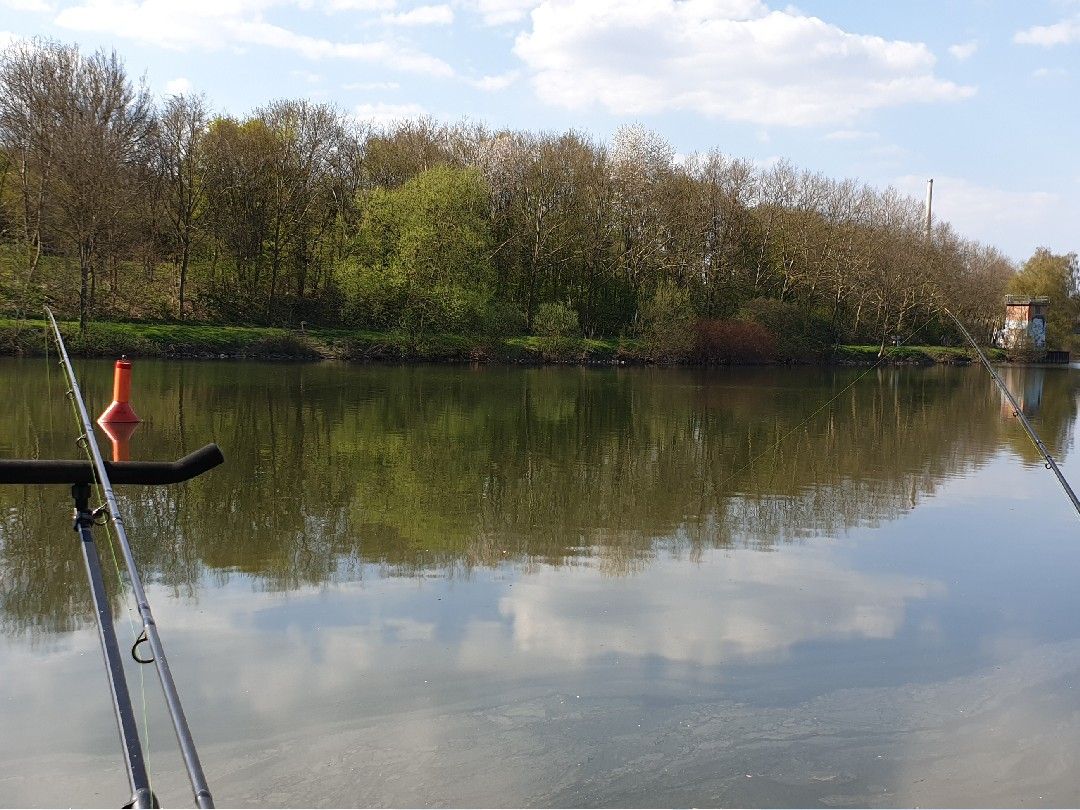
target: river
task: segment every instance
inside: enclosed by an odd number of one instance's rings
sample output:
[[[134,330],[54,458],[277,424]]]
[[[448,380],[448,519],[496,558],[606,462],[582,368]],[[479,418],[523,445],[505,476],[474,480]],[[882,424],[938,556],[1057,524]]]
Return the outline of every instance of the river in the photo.
[[[133,404],[144,420],[131,439],[132,459],[172,459],[216,440],[227,464],[186,485],[154,490],[118,487],[125,519],[211,788],[220,806],[273,806],[1076,805],[1080,798],[1080,522],[984,372],[977,368],[824,369],[780,368],[706,370],[455,367],[136,361]],[[118,742],[66,488],[0,488],[0,806],[117,806],[128,799]],[[0,457],[76,457],[75,428],[55,359],[0,359]],[[1006,368],[1003,375],[1075,484],[1080,482],[1074,448],[1080,369]],[[149,745],[154,788],[166,806],[190,806],[190,795],[153,670],[131,663],[128,676]],[[92,411],[100,412],[111,393],[111,363],[86,359],[75,364]],[[134,640],[130,591],[115,597],[121,646]],[[104,533],[98,539],[115,594],[117,575]]]

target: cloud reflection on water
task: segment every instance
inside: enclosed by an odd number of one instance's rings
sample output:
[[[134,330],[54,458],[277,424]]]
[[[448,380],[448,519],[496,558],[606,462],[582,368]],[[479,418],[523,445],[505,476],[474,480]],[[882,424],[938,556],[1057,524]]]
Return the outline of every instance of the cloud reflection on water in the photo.
[[[499,602],[500,613],[512,622],[514,647],[519,651],[578,662],[611,652],[712,666],[731,660],[775,660],[799,643],[823,640],[890,639],[905,620],[905,602],[945,592],[943,585],[890,574],[872,574],[844,568],[827,549],[807,545],[772,554],[733,553],[709,555],[708,565],[655,565],[648,576],[603,584],[596,569],[576,569],[570,576],[547,569],[524,579]]]

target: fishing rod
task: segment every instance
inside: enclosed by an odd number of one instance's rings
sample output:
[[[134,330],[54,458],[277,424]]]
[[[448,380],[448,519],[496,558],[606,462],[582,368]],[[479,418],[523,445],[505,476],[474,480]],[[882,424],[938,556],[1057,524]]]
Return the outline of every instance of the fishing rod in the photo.
[[[1045,461],[1045,466],[1053,471],[1076,511],[1080,515],[1080,501],[1065,477],[1051,454],[1023,412],[1022,408],[1008,388],[996,372],[983,352],[964,325],[949,309],[942,307],[942,311],[949,316],[977,353],[982,363],[1002,393],[1009,401],[1013,409],[1013,413],[1018,419],[1031,440]]]
[[[106,462],[100,451],[89,415],[54,314],[46,307],[46,313],[69,387],[67,393],[73,404],[81,432],[78,441],[89,454],[89,461],[0,460],[0,483],[23,484],[71,483],[75,505],[74,530],[78,533],[95,608],[98,629],[132,797],[127,807],[147,808],[159,806],[152,791],[112,619],[112,611],[101,570],[100,560],[92,534],[93,526],[111,522],[120,547],[142,623],[142,631],[131,650],[132,657],[141,664],[154,662],[198,808],[213,808],[213,802],[156,625],[130,545],[112,483],[156,485],[186,481],[225,461],[217,445],[209,445],[176,462]],[[94,482],[106,503],[92,510],[89,504],[90,490]],[[139,658],[137,648],[146,641],[153,656],[149,659]]]

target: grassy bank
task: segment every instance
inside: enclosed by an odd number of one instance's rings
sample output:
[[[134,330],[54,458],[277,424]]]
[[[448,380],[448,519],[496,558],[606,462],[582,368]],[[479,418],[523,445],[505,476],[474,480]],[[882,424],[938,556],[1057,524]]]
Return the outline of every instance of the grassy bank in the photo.
[[[886,347],[886,358],[890,363],[919,365],[942,364],[962,365],[979,361],[974,349],[961,347],[931,346],[913,346]],[[846,345],[838,347],[835,357],[836,362],[841,364],[868,365],[875,363],[878,359],[879,347],[875,345]],[[991,362],[1003,362],[1007,359],[1004,350],[985,346],[984,351]]]
[[[496,361],[513,362],[645,362],[646,355],[639,341],[576,339],[551,339],[528,336],[503,339],[492,339],[454,335],[414,335],[338,329],[310,329],[303,332],[276,328],[198,325],[101,322],[93,324],[82,334],[75,322],[60,323],[68,350],[76,356],[110,356],[204,358],[320,359],[391,361],[472,362]],[[46,350],[45,321],[0,319],[0,355],[42,355]]]
[[[644,341],[629,339],[597,339],[522,337],[488,339],[455,335],[413,335],[337,329],[290,330],[266,327],[252,327],[104,322],[93,324],[82,334],[73,321],[60,324],[70,352],[79,356],[112,356],[202,358],[323,359],[366,361],[493,362],[646,363],[651,359]],[[0,319],[0,355],[42,355],[46,350],[45,321]],[[953,347],[906,346],[887,348],[887,361],[896,364],[968,363],[975,359],[972,351]],[[839,346],[832,361],[840,364],[863,365],[877,362],[878,346]],[[992,360],[1005,360],[1001,350],[991,349]]]

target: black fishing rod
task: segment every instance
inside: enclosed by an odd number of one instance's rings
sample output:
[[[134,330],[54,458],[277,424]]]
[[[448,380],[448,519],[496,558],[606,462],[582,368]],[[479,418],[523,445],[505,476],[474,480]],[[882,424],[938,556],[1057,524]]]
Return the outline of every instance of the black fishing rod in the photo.
[[[89,454],[89,461],[0,460],[0,484],[29,484],[70,483],[75,504],[74,529],[79,535],[96,614],[99,634],[132,797],[127,807],[149,808],[159,806],[151,788],[135,716],[125,678],[122,659],[113,624],[111,606],[103,580],[100,561],[91,528],[109,521],[116,533],[142,622],[142,632],[130,653],[140,663],[154,662],[191,784],[196,806],[211,809],[214,805],[132,551],[111,480],[126,484],[160,485],[188,480],[223,462],[221,450],[212,444],[176,462],[106,462],[102,455],[69,357],[53,313],[45,308],[69,386],[67,393],[72,400],[81,432],[79,442]],[[89,505],[91,484],[96,482],[105,503],[93,510]],[[146,641],[153,655],[150,660],[138,657],[137,648]]]
[[[1080,501],[1061,471],[1053,457],[1023,412],[1022,408],[996,372],[983,352],[971,335],[958,318],[947,308],[942,307],[942,311],[950,317],[964,336],[975,350],[984,366],[989,373],[999,389],[1008,400],[1013,408],[1013,412],[1037,449],[1044,459],[1046,467],[1052,470],[1079,515],[1080,515]]]

